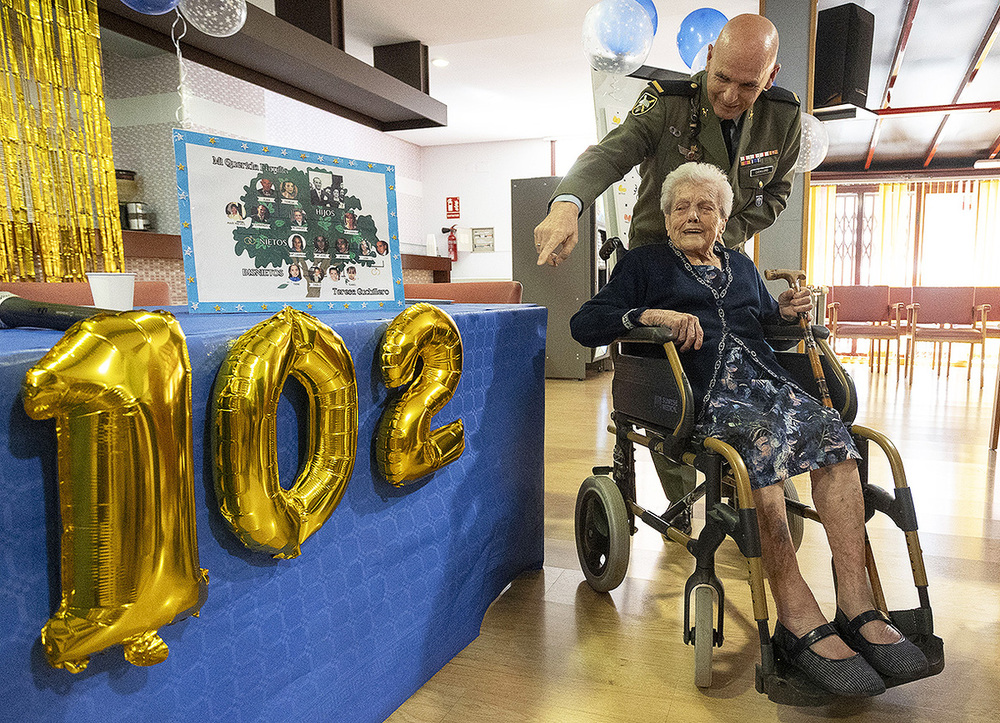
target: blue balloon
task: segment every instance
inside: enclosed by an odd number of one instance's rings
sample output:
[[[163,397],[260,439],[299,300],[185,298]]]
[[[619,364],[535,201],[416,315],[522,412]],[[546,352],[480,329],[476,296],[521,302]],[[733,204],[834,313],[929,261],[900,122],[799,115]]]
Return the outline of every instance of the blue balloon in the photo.
[[[710,43],[714,44],[722,28],[727,21],[726,16],[719,11],[711,8],[700,8],[689,13],[682,21],[677,36],[677,44],[680,56],[690,69],[698,53],[705,45]]]
[[[654,36],[657,29],[657,12],[654,3],[650,0],[636,0],[643,8],[649,16],[652,24]]]
[[[162,15],[174,9],[180,0],[122,0],[123,4],[140,13],[148,15]]]

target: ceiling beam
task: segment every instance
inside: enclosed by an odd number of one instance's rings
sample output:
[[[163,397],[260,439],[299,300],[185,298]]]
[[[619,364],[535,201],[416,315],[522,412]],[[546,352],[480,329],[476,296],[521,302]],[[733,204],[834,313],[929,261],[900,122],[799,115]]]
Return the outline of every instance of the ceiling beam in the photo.
[[[990,112],[1000,110],[1000,100],[981,101],[966,103],[956,103],[944,105],[916,106],[891,108],[885,108],[873,111],[878,117],[901,116],[908,116],[924,114],[976,112]]]
[[[989,52],[996,38],[1000,21],[1000,3],[988,28],[983,35],[951,103],[957,104],[963,91],[974,78],[983,61]],[[925,168],[930,164],[936,152],[944,129],[951,115],[944,115],[929,145],[928,152],[923,164]]]
[[[913,24],[919,0],[908,0],[907,5],[886,84],[884,89],[879,108],[884,109],[888,107],[892,88],[899,74],[904,53]],[[864,167],[867,171],[871,165],[875,149],[879,141],[882,121],[880,117],[875,123],[869,145]]]
[[[998,153],[1000,153],[1000,136],[994,142],[990,149],[988,156],[989,160],[997,157]]]

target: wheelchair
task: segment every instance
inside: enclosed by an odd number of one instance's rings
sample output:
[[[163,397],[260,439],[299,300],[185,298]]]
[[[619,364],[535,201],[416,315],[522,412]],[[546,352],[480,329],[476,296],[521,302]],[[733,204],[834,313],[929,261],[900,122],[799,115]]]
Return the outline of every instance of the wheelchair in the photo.
[[[748,562],[750,591],[761,651],[755,677],[756,690],[778,703],[800,706],[825,705],[837,696],[815,685],[795,666],[777,657],[771,641],[757,518],[746,468],[734,447],[710,437],[697,447],[691,438],[695,420],[692,393],[668,328],[647,327],[634,329],[613,344],[612,423],[608,430],[616,436],[612,467],[595,467],[578,492],[575,511],[575,538],[580,563],[589,585],[598,592],[611,591],[623,581],[628,568],[631,538],[638,519],[660,533],[666,541],[682,544],[695,559],[695,569],[684,585],[683,642],[695,648],[694,683],[701,688],[712,685],[712,650],[723,645],[725,598],[723,586],[715,571],[715,553],[728,536]],[[913,503],[899,454],[891,441],[879,432],[854,423],[858,405],[853,381],[837,360],[827,341],[829,333],[823,326],[812,327],[833,404],[847,424],[862,457],[858,462],[867,522],[879,511],[904,532],[919,603],[916,609],[889,611],[866,533],[867,571],[877,607],[887,613],[896,627],[922,650],[930,663],[924,678],[944,670],[943,640],[934,635],[932,613]],[[660,515],[641,506],[636,499],[634,446],[639,443],[677,463],[692,466],[704,475],[704,481]],[[790,326],[769,328],[766,334],[782,365],[805,390],[819,398],[819,390],[807,355],[797,351],[804,330]],[[793,485],[785,483],[785,501],[793,542],[798,550],[805,520],[820,521],[817,511],[799,501]],[[868,483],[870,443],[880,448],[888,460],[894,483],[894,493]],[[690,510],[704,499],[705,523],[696,538],[690,535]],[[888,688],[911,680],[884,679]]]

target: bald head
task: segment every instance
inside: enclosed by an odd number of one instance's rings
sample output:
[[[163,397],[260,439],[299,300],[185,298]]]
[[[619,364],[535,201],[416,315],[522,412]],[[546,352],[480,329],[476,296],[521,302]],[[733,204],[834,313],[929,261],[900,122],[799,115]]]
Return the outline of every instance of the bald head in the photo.
[[[735,48],[752,49],[766,56],[766,62],[773,65],[777,57],[779,41],[777,31],[772,22],[763,16],[755,14],[743,14],[734,17],[725,24],[715,44],[716,49],[723,46]]]
[[[723,28],[715,44],[709,46],[706,73],[709,99],[717,116],[721,119],[736,119],[754,103],[761,93],[772,85],[780,66],[776,61],[778,48],[778,33],[773,24],[762,15],[744,14],[732,18]]]

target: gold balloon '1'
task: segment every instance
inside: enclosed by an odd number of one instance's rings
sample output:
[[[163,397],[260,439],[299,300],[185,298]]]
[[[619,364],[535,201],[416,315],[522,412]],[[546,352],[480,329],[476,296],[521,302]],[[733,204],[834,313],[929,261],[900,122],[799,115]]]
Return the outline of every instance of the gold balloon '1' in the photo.
[[[310,315],[288,307],[248,331],[235,343],[218,373],[213,394],[212,430],[215,465],[215,486],[222,514],[243,543],[250,549],[267,552],[280,559],[299,556],[301,543],[322,526],[339,503],[351,477],[357,449],[358,401],[353,361],[341,338],[330,328]],[[276,444],[276,414],[281,390],[289,374],[301,382],[308,392],[309,403],[307,463],[291,489],[282,489],[278,476]]]
[[[416,377],[418,359],[424,360],[418,378],[384,414],[380,423],[376,445],[376,456],[381,472],[390,483],[399,486],[420,478],[458,459],[465,448],[463,422],[458,420],[431,431],[431,419],[451,398],[462,374],[462,345],[460,333],[453,319],[439,308],[427,303],[418,303],[401,312],[387,328],[382,344],[381,365],[385,386],[395,389],[410,382]]]
[[[136,665],[153,665],[167,658],[168,650],[156,629],[198,612],[207,595],[207,571],[199,567],[193,483],[191,416],[191,371],[185,339],[177,321],[168,313],[138,311],[100,315],[78,323],[27,373],[23,390],[25,411],[34,419],[56,418],[60,505],[62,525],[61,556],[62,599],[58,610],[42,629],[42,644],[52,666],[78,673],[87,666],[90,655],[121,642],[127,660]]]

